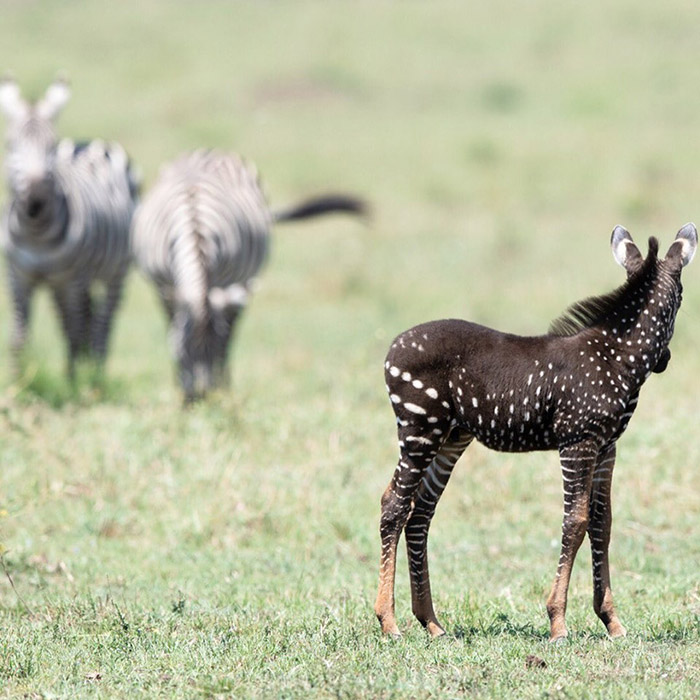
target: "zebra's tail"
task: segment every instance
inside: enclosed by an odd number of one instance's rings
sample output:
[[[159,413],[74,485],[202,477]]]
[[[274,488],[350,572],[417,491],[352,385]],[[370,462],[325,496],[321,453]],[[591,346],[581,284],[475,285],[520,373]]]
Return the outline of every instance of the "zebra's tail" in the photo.
[[[346,213],[365,218],[370,214],[366,201],[354,196],[342,194],[328,194],[310,198],[288,208],[272,212],[273,220],[278,223],[298,220],[338,212]]]

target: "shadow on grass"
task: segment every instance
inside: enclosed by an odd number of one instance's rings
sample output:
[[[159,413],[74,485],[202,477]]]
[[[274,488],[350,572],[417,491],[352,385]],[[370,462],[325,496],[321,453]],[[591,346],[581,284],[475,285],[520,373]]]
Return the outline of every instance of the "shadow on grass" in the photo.
[[[692,642],[697,642],[700,637],[700,615],[696,614],[686,619],[672,618],[649,623],[646,629],[635,635],[647,642],[671,642],[675,643]]]
[[[87,406],[97,403],[124,403],[128,396],[127,384],[121,379],[105,376],[104,370],[92,363],[86,361],[78,365],[75,379],[71,381],[64,373],[56,373],[36,363],[25,368],[21,377],[9,387],[8,394],[20,402],[40,401],[55,409],[59,409],[69,406]]]
[[[132,378],[106,375],[88,361],[78,366],[75,380],[71,382],[65,374],[37,364],[27,369],[19,380],[7,386],[0,396],[0,414],[6,414],[11,404],[21,407],[42,405],[54,411],[80,411],[99,406],[137,410],[143,403],[143,381],[135,383]],[[181,421],[182,429],[188,430],[202,421],[217,431],[237,435],[246,433],[248,425],[244,408],[245,400],[230,390],[219,390],[187,405],[178,391],[171,394],[166,388],[165,393],[156,402],[158,406],[166,405],[168,409],[160,413],[163,419]],[[10,419],[10,423],[21,430],[21,426]]]
[[[549,633],[544,629],[535,627],[532,623],[519,624],[511,620],[506,613],[501,612],[495,614],[489,622],[469,626],[457,625],[454,630],[452,637],[469,642],[477,638],[492,637],[506,635],[526,639],[544,641],[549,638]]]
[[[548,629],[535,627],[532,623],[519,624],[511,620],[506,613],[501,612],[494,615],[490,621],[471,625],[456,625],[451,637],[468,642],[481,638],[507,636],[540,641],[547,641],[549,637]],[[696,642],[700,637],[700,616],[695,615],[694,619],[683,620],[671,619],[650,623],[646,629],[631,633],[625,639],[645,642],[668,643]],[[624,639],[612,641],[601,625],[600,629],[573,630],[567,638],[569,642],[583,641],[624,643]]]

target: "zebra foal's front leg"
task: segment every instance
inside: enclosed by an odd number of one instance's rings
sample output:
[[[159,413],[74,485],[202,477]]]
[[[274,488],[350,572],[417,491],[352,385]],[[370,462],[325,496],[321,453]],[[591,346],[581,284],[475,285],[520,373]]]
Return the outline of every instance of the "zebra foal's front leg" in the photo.
[[[588,532],[592,555],[593,583],[594,595],[593,600],[595,612],[605,625],[610,636],[614,638],[626,635],[626,631],[618,619],[614,606],[610,583],[610,576],[608,556],[612,519],[611,498],[611,484],[616,455],[616,449],[614,444],[600,452],[593,476]]]
[[[585,536],[589,522],[589,510],[591,487],[593,472],[598,459],[598,447],[593,443],[581,443],[576,445],[561,448],[560,452],[564,497],[564,511],[562,529],[561,551],[556,576],[547,603],[547,610],[550,620],[550,641],[555,641],[568,635],[565,620],[569,582],[576,554]]]
[[[429,527],[438,502],[447,484],[456,463],[473,439],[472,435],[455,428],[440,448],[424,475],[416,492],[413,510],[405,527],[405,533],[411,582],[412,608],[414,614],[432,637],[442,636],[446,632],[438,621],[434,611],[431,593],[427,552],[427,543]]]

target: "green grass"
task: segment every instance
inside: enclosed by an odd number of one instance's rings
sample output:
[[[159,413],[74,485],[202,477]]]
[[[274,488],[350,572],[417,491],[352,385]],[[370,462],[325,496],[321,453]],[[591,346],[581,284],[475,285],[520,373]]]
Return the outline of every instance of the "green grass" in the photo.
[[[614,489],[612,572],[617,605],[630,636],[612,644],[592,611],[589,551],[582,549],[571,584],[568,643],[549,646],[544,601],[556,566],[561,513],[560,475],[555,454],[503,455],[472,446],[458,466],[435,517],[430,548],[435,604],[449,637],[431,643],[412,617],[405,555],[400,555],[396,607],[404,639],[382,639],[372,609],[377,577],[379,497],[396,463],[394,420],[383,386],[382,360],[393,335],[420,321],[457,315],[513,332],[538,333],[573,300],[610,289],[624,279],[609,253],[609,232],[620,222],[640,241],[659,234],[664,252],[681,224],[699,218],[700,189],[694,145],[700,133],[700,64],[696,59],[700,6],[688,0],[599,2],[360,3],[7,2],[1,3],[0,70],[11,69],[27,91],[37,95],[60,68],[69,73],[75,93],[60,122],[61,134],[109,137],[124,143],[151,183],[161,163],[186,148],[209,145],[234,148],[258,164],[274,205],[327,189],[358,191],[373,200],[372,226],[340,219],[278,227],[269,264],[234,345],[233,389],[184,411],[173,379],[164,320],[147,283],[132,273],[113,339],[107,377],[100,385],[84,367],[76,390],[65,383],[63,347],[47,294],[38,295],[24,377],[13,383],[7,361],[9,307],[4,285],[0,293],[0,541],[7,575],[0,570],[0,697],[114,697],[421,698],[428,697],[695,698],[700,680],[700,445],[696,421],[700,378],[700,263],[688,267],[669,371],[648,381],[630,429],[620,442]],[[528,654],[544,659],[546,668],[526,667]]]

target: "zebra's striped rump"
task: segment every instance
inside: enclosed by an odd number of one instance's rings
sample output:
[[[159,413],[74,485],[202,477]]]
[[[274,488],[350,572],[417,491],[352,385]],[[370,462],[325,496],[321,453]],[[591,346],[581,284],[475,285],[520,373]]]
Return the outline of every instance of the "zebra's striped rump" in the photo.
[[[170,336],[186,401],[198,397],[227,380],[227,354],[232,333],[268,254],[271,224],[276,221],[294,220],[337,211],[361,214],[365,210],[359,199],[343,195],[317,197],[275,215],[270,211],[255,168],[235,154],[214,150],[199,150],[183,155],[163,169],[157,181],[136,211],[132,227],[132,247],[134,258],[143,271],[155,284],[170,321]]]
[[[228,347],[235,323],[247,301],[250,288],[267,255],[271,217],[255,170],[235,155],[213,151],[199,150],[181,157],[163,169],[157,181],[136,211],[132,229],[132,248],[135,259],[143,271],[155,284],[171,324],[170,335],[182,387],[188,400],[201,396],[212,388],[226,382],[226,366]]]

